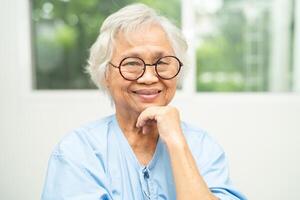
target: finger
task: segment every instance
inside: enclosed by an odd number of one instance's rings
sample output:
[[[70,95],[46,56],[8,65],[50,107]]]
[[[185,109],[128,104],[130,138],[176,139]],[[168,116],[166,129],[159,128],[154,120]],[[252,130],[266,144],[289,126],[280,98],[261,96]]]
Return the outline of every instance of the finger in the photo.
[[[150,107],[144,110],[139,116],[137,120],[136,126],[139,127],[143,127],[146,123],[146,122],[150,120],[155,120],[156,122],[156,116],[158,112],[158,108],[153,106],[154,107]]]
[[[146,125],[142,127],[142,133],[144,134],[148,134],[152,131],[151,130],[150,126]]]

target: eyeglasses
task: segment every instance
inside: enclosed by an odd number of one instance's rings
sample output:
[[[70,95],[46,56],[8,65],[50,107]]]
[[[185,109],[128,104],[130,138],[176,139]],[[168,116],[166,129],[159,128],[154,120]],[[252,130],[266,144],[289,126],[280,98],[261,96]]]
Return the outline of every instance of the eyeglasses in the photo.
[[[175,77],[179,74],[180,70],[183,65],[182,63],[177,57],[173,56],[166,56],[159,58],[155,63],[151,64],[146,64],[143,59],[142,59],[138,57],[127,57],[121,60],[121,61],[118,67],[110,62],[109,63],[109,64],[116,68],[118,68],[120,73],[123,78],[130,81],[134,81],[138,79],[143,76],[146,70],[146,66],[153,66],[155,67],[155,71],[158,77],[162,79],[167,80],[171,79]]]

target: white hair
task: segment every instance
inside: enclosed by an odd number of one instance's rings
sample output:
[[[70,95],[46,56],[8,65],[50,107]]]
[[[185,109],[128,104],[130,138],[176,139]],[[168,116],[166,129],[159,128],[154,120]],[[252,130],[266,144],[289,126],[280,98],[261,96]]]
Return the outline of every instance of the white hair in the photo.
[[[141,3],[137,3],[126,6],[114,13],[107,17],[103,23],[100,29],[100,33],[96,41],[92,46],[90,50],[90,55],[88,60],[88,64],[86,68],[92,80],[98,87],[98,88],[106,90],[104,82],[106,68],[112,56],[114,45],[114,40],[117,34],[121,32],[128,35],[138,29],[142,26],[147,26],[151,25],[156,24],[160,25],[165,32],[170,42],[174,52],[176,56],[182,61],[183,65],[186,65],[187,43],[182,33],[179,28],[178,28],[165,17],[160,15],[155,12],[155,10]],[[186,66],[183,66],[183,71],[185,71]]]

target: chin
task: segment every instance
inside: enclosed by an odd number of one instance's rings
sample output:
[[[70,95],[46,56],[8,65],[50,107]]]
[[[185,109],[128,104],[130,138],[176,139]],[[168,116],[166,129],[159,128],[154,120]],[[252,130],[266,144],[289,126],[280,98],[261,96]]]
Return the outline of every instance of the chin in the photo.
[[[141,112],[147,108],[149,107],[156,106],[165,106],[168,104],[164,103],[161,102],[161,103],[156,102],[158,103],[154,102],[150,102],[152,103],[140,103],[142,104],[138,105],[138,109],[140,113]]]

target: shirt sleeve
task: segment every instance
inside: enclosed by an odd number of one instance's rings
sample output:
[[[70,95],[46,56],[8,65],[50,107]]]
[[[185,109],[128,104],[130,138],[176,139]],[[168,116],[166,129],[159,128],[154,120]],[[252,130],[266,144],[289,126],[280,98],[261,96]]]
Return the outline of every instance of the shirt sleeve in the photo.
[[[80,162],[80,160],[74,160],[74,157],[69,158],[68,156],[58,152],[54,151],[51,156],[49,161],[48,168],[43,191],[41,199],[44,200],[102,200],[111,200],[112,198],[105,186],[105,182],[98,177],[93,171],[93,170],[83,165],[84,161]]]
[[[246,200],[247,198],[238,190],[234,187],[230,179],[229,175],[229,171],[228,162],[225,154],[223,150],[212,138],[207,135],[205,139],[203,149],[206,153],[207,157],[206,162],[200,169],[201,173],[205,180],[209,188],[213,194],[221,200]]]

